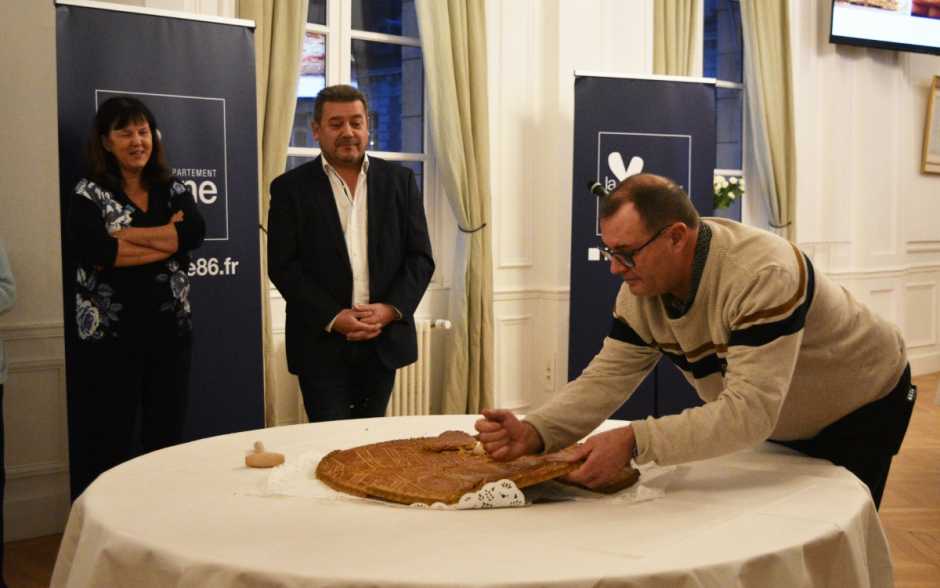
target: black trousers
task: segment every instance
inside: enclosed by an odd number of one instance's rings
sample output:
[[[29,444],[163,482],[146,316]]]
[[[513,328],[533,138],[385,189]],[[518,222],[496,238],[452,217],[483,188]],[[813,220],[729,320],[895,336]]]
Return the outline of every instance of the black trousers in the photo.
[[[809,456],[828,460],[851,471],[869,487],[876,507],[880,505],[893,456],[900,450],[916,400],[916,387],[911,384],[910,366],[908,365],[894,389],[886,396],[860,408],[828,426],[811,439],[792,441],[774,441]]]
[[[395,371],[384,366],[379,358],[372,341],[346,342],[342,361],[332,365],[306,369],[298,375],[306,412],[309,422],[315,422],[384,416],[395,381]]]
[[[180,443],[188,400],[191,359],[191,340],[174,339],[77,343],[74,357],[75,377],[69,390],[68,409],[71,496],[74,501],[96,477],[105,471],[138,455]]]

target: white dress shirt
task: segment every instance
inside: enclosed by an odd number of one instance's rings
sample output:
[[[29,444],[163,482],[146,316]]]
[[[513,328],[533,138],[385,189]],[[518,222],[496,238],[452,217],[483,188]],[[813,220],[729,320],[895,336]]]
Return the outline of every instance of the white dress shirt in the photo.
[[[337,171],[325,158],[321,157],[322,166],[330,182],[344,236],[353,276],[353,292],[351,305],[369,303],[368,226],[367,198],[368,200],[367,177],[369,162],[367,154],[363,161],[353,193]],[[325,329],[331,331],[335,317]]]

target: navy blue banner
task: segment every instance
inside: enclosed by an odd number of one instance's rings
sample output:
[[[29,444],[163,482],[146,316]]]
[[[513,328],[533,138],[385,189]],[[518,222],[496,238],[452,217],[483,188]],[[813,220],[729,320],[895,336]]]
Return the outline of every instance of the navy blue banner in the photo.
[[[609,264],[600,259],[599,201],[588,189],[589,182],[598,181],[609,191],[626,177],[643,172],[666,176],[680,184],[689,194],[700,214],[712,216],[712,189],[716,149],[715,114],[715,87],[713,83],[675,79],[657,79],[578,76],[575,81],[575,101],[568,374],[569,379],[576,378],[599,350],[611,327],[611,309],[623,279],[610,273]],[[665,368],[659,367],[616,415],[623,418],[638,418],[674,411],[657,400],[656,388],[661,379],[673,380],[672,374],[659,374]],[[687,389],[669,396],[668,402],[694,402]]]
[[[189,439],[263,427],[263,390],[259,244],[258,225],[256,111],[253,30],[241,25],[93,8],[59,5],[57,9],[57,48],[60,180],[64,230],[73,188],[83,174],[83,150],[98,105],[116,94],[140,98],[153,112],[159,124],[172,174],[189,187],[207,226],[205,243],[193,253],[190,268],[193,344],[189,411],[184,436]],[[67,241],[63,238],[63,279],[67,366],[76,359],[69,348],[76,340],[74,313],[74,268]]]

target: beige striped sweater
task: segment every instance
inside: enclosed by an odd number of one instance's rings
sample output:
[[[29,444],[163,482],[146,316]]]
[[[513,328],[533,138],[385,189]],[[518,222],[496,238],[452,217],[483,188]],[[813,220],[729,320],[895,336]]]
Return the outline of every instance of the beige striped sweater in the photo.
[[[549,452],[567,445],[589,433],[627,399],[663,354],[672,360],[706,403],[678,414],[633,422],[641,463],[673,464],[709,458],[752,446],[767,439],[790,440],[810,438],[821,429],[863,405],[886,395],[897,383],[907,362],[902,338],[896,326],[880,318],[821,273],[815,272],[809,259],[790,242],[765,231],[723,219],[706,218],[713,236],[693,304],[683,316],[671,320],[660,297],[635,297],[624,284],[616,299],[612,331],[583,374],[525,419],[539,431]]]

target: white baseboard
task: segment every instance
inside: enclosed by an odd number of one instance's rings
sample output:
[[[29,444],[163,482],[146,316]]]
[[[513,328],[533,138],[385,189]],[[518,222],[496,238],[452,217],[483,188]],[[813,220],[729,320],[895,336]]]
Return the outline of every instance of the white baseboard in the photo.
[[[940,372],[940,353],[934,353],[918,357],[910,358],[909,360],[911,367],[912,376],[919,376],[936,372]]]
[[[15,486],[8,484],[4,508],[4,541],[14,541],[58,533],[64,530],[71,506],[68,488],[68,478],[66,474],[57,477],[56,481],[45,479],[40,493],[16,496]]]

